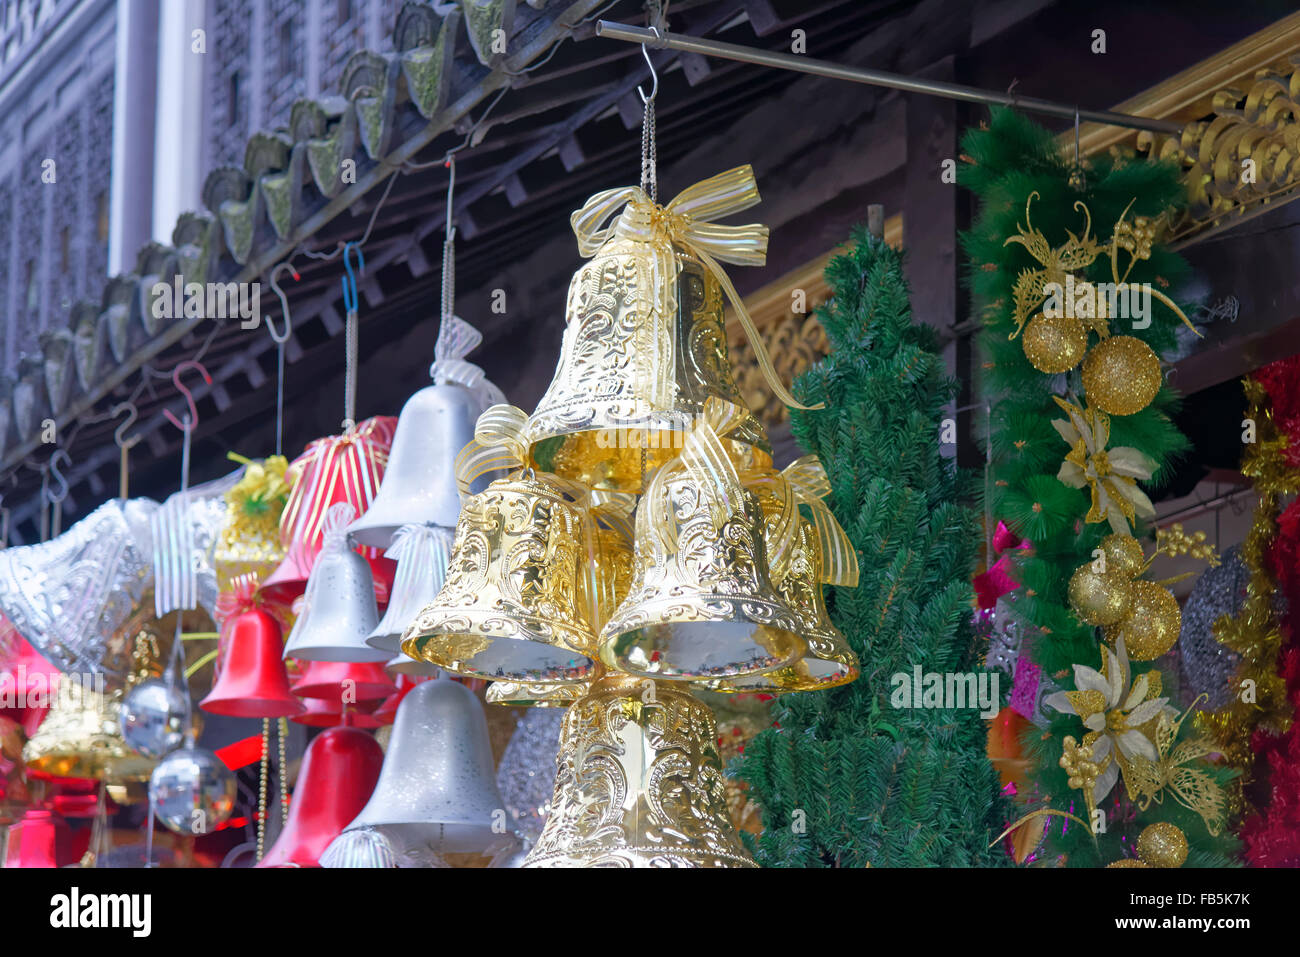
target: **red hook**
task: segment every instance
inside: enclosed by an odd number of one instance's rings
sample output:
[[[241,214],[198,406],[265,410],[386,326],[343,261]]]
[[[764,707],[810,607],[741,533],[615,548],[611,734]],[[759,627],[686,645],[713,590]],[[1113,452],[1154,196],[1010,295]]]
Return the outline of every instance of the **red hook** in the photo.
[[[188,428],[192,429],[198,425],[198,415],[193,393],[181,382],[180,376],[183,371],[190,368],[197,369],[201,374],[206,384],[211,385],[213,381],[205,367],[199,362],[195,360],[187,360],[178,364],[174,369],[172,375],[173,382],[177,389],[184,396],[189,408]],[[164,409],[162,414],[173,424],[184,432],[188,426],[181,421],[168,409]]]

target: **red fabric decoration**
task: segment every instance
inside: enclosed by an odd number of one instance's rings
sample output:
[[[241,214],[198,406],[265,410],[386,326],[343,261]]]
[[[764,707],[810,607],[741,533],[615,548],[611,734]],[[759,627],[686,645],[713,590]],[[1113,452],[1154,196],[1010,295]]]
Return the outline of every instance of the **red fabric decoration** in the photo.
[[[1267,556],[1270,571],[1286,599],[1288,611],[1281,624],[1284,642],[1278,670],[1287,685],[1290,699],[1296,710],[1290,730],[1280,738],[1257,731],[1252,741],[1259,772],[1268,771],[1269,801],[1243,823],[1241,834],[1248,863],[1256,867],[1300,867],[1300,499],[1284,510],[1278,519],[1278,534]],[[1272,402],[1274,422],[1289,440],[1283,456],[1290,465],[1300,469],[1300,354],[1268,365],[1252,375],[1263,384]]]

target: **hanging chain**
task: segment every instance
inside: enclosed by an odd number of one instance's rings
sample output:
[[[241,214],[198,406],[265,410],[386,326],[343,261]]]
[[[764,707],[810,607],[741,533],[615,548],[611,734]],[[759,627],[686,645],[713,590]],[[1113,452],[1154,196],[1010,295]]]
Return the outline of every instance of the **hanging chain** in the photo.
[[[349,252],[355,250],[360,268],[364,273],[365,265],[364,257],[358,244],[349,242],[345,247],[343,257],[346,274],[342,280],[346,318],[345,345],[345,413],[343,427],[345,433],[350,433],[355,427],[357,372],[358,356],[359,292]]]
[[[346,319],[345,348],[345,423],[355,424],[356,389],[356,372],[358,345],[358,318],[355,310],[349,310]]]
[[[282,456],[283,417],[285,366],[285,344],[282,340],[277,345],[277,378],[275,455]]]
[[[260,765],[258,806],[257,829],[257,840],[256,861],[260,862],[263,858],[267,817],[267,801],[269,768],[270,756],[269,752],[270,738],[270,718],[262,718],[262,757]]]
[[[281,717],[278,722],[278,781],[281,810],[281,829],[287,822],[290,800],[287,778],[286,747],[285,743],[288,732],[288,719]]]
[[[446,164],[449,171],[449,179],[446,202],[446,216],[445,237],[443,252],[441,303],[441,320],[440,333],[452,316],[454,310],[455,256],[454,195],[456,171],[454,154],[447,159]]]
[[[654,96],[645,99],[642,133],[641,188],[653,201],[657,202],[657,147]]]
[[[451,318],[454,311],[455,252],[454,232],[449,232],[448,237],[443,246],[441,321],[445,325]]]

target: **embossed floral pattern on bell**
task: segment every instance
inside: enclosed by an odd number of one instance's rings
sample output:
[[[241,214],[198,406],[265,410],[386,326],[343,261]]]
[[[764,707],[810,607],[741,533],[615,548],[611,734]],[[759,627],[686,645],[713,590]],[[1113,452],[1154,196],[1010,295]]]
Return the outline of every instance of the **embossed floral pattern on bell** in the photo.
[[[589,693],[571,707],[564,717],[557,763],[557,776],[550,814],[524,867],[754,867],[730,821],[721,761],[716,746],[717,727],[710,709],[674,684],[609,674],[596,682]]]
[[[601,658],[611,669],[666,678],[719,678],[756,673],[786,666],[804,653],[800,619],[773,586],[769,576],[762,510],[754,493],[738,488],[734,502],[719,501],[725,496],[690,472],[652,487],[638,507],[634,581],[629,595],[601,632]],[[669,516],[668,530],[661,525],[662,516]],[[650,518],[659,506],[661,518]]]
[[[711,690],[732,693],[762,693],[775,694],[826,689],[850,683],[860,675],[859,661],[843,636],[830,620],[822,591],[822,565],[817,535],[811,523],[802,520],[786,574],[777,586],[777,591],[798,615],[801,622],[801,634],[807,644],[807,651],[803,658],[788,666],[761,674],[717,681],[707,684]]]
[[[580,683],[570,683],[562,684],[539,682],[532,683],[503,681],[495,681],[490,684],[485,693],[486,703],[512,707],[547,708],[566,708],[583,695],[585,685]]]
[[[662,207],[636,186],[596,193],[571,219],[581,254],[592,258],[571,279],[561,354],[553,380],[527,424],[527,442],[542,467],[592,488],[641,492],[650,471],[669,460],[710,396],[745,409],[744,419],[725,440],[740,461],[758,468],[771,465],[770,446],[762,427],[739,394],[729,362],[723,315],[724,292],[732,303],[767,382],[782,401],[798,405],[781,384],[744,306],[719,262],[761,266],[766,259],[767,228],[761,225],[719,226],[713,220],[747,209],[760,201],[752,169],[743,165],[693,185]],[[537,445],[556,436],[562,438],[557,447]]]
[[[681,437],[710,394],[742,405],[728,359],[721,291],[718,282],[687,254],[629,240],[615,240],[575,275],[569,292],[568,321],[555,377],[528,423],[528,438],[533,443],[555,436],[565,436],[549,463],[553,472],[592,487],[639,492],[646,473],[676,455]],[[734,452],[763,464],[770,463],[770,446],[760,423],[751,414],[731,437]]]
[[[591,667],[595,638],[579,573],[587,555],[585,513],[541,477],[527,476],[493,482],[484,492],[466,499],[457,527],[445,583],[435,599],[416,618],[403,636],[402,650],[409,655],[457,673],[515,681],[575,682],[585,678]]]

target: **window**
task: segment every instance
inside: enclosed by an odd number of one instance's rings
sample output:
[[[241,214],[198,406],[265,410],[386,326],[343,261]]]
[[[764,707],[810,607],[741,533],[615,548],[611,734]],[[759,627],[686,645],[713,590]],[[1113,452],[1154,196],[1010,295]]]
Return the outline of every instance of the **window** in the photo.
[[[106,243],[109,237],[110,221],[109,201],[107,192],[100,192],[96,199],[96,233],[99,244]]]
[[[67,275],[71,270],[71,232],[70,227],[64,226],[60,233],[60,254],[61,272]]]
[[[242,71],[236,70],[230,74],[228,84],[227,127],[239,128],[242,120]]]
[[[29,260],[26,267],[26,308],[29,313],[35,314],[39,306],[39,293],[35,260]]]
[[[279,51],[280,71],[283,76],[288,76],[296,73],[296,58],[297,50],[295,45],[294,26],[292,19],[286,19],[280,24],[279,39]]]
[[[336,23],[341,26],[347,23],[352,18],[352,7],[351,0],[338,0],[337,5],[337,12]]]

